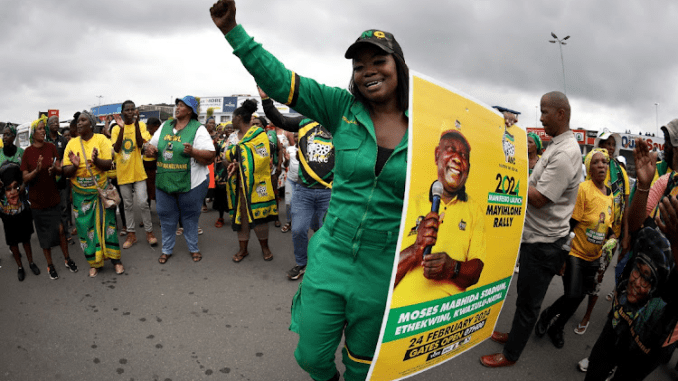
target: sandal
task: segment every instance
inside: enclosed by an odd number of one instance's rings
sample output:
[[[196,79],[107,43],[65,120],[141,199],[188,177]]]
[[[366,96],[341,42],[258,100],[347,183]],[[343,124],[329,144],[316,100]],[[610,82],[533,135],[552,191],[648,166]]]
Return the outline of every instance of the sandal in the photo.
[[[177,229],[176,234],[177,236],[181,236],[183,233],[184,229],[181,227]]]
[[[202,235],[204,232],[202,228],[198,227],[198,235]]]
[[[243,260],[249,254],[246,250],[242,255],[240,251],[234,255],[232,259],[233,261],[237,263]]]
[[[278,220],[276,220],[274,224],[276,228],[277,227],[281,227],[281,222]]]
[[[202,256],[200,252],[193,252],[195,253],[191,253],[191,255],[193,262],[199,262],[202,258]]]
[[[120,233],[119,231],[120,236],[124,236],[128,234],[127,233],[126,227],[122,227],[124,228],[121,228]]]
[[[222,218],[218,218],[218,219],[215,223],[215,227],[218,228],[219,228],[223,227],[224,223],[224,219]]]
[[[291,223],[286,223],[283,227],[282,225],[281,231],[282,233],[286,233],[290,231],[291,229]]]
[[[606,295],[606,300],[608,301],[612,301],[614,296],[614,291],[612,291]]]
[[[202,212],[206,212],[208,211],[208,207],[206,206],[202,206],[201,212],[202,210]]]
[[[118,263],[114,265],[115,270],[116,274],[121,275],[125,272],[123,271],[125,271],[123,266],[122,263]]]
[[[74,236],[75,236],[79,233],[77,233],[77,228],[73,228],[71,231],[71,235]]]
[[[586,331],[590,323],[590,321],[584,325],[578,324],[577,328],[574,329],[574,332],[579,335],[583,335]]]
[[[160,264],[164,264],[169,260],[170,256],[171,255],[163,254],[159,257],[158,261]]]
[[[98,274],[98,269],[93,267],[91,267],[89,271],[89,277],[92,278],[96,277]]]

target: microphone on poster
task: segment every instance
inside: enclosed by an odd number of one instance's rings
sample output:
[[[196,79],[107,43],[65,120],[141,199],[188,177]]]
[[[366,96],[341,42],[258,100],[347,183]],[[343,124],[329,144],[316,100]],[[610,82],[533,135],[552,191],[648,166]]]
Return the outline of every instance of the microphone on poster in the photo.
[[[432,186],[431,189],[432,198],[431,199],[432,204],[431,211],[432,212],[438,213],[443,192],[443,184],[439,181],[435,181]],[[423,254],[425,256],[431,253],[432,245],[430,245],[425,247]]]

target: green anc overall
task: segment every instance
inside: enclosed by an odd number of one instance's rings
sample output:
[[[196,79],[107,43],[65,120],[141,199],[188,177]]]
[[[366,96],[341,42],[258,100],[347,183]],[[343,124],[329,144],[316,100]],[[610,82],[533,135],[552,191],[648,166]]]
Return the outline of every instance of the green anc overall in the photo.
[[[384,166],[379,176],[375,175],[377,145],[374,127],[367,108],[356,100],[347,90],[325,86],[288,70],[238,25],[225,36],[246,68],[254,77],[260,87],[272,98],[284,103],[326,127],[332,133],[336,156],[332,196],[324,225],[311,239],[308,249],[308,262],[305,276],[293,301],[290,329],[300,335],[295,355],[300,366],[316,380],[330,380],[337,376],[334,355],[343,333],[346,345],[343,349],[343,361],[346,367],[344,378],[349,381],[365,379],[377,344],[389,288],[400,224],[406,179],[408,136],[404,136]]]
[[[156,186],[160,189],[169,194],[176,193],[184,193],[191,190],[191,179],[190,156],[183,153],[184,149],[184,143],[192,144],[198,129],[201,125],[197,120],[191,119],[189,123],[181,130],[174,134],[173,129],[174,123],[169,122],[164,124],[158,144],[158,151],[156,181]]]

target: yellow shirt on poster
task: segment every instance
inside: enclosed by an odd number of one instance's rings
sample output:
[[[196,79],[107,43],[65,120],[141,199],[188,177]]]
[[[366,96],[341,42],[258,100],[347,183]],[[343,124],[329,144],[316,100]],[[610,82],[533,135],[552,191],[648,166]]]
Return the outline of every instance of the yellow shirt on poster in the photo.
[[[432,248],[431,253],[444,252],[452,259],[465,262],[474,259],[485,261],[486,251],[484,214],[482,209],[470,199],[464,202],[455,198],[447,203],[441,202],[439,211],[440,221],[436,244]],[[424,277],[423,268],[418,265],[407,273],[393,291],[391,309],[437,299],[457,294],[466,290],[449,281],[430,280]],[[413,213],[409,211],[401,247],[406,248],[414,244],[416,240],[418,223],[431,211],[431,203],[427,195],[421,195],[408,207],[413,209]]]
[[[95,133],[88,141],[79,138],[74,138],[69,141],[64,152],[63,166],[73,165],[69,156],[71,151],[80,157],[80,163],[76,171],[75,175],[71,177],[72,184],[82,189],[97,189],[87,168],[83,155],[91,162],[92,149],[97,148],[98,152],[98,157],[103,160],[111,160],[111,156],[112,148],[110,144],[110,140],[104,135]],[[96,165],[90,164],[91,171],[97,180],[99,187],[103,187],[108,179],[106,172],[99,169]],[[86,153],[83,154],[83,145]]]
[[[580,184],[576,202],[572,217],[579,222],[574,229],[575,236],[572,243],[572,248],[570,255],[580,258],[587,261],[593,261],[601,256],[601,250],[606,238],[608,230],[612,225],[613,219],[613,195],[604,195],[595,185],[592,180],[588,180]]]
[[[116,153],[115,158],[117,176],[117,180],[119,185],[127,184],[145,180],[147,176],[143,166],[142,156],[139,148],[143,145],[143,142],[136,142],[136,128],[134,124],[124,125],[124,132],[122,144],[120,152]],[[146,127],[145,122],[139,122],[139,126],[142,139],[147,142],[151,140],[151,136]],[[116,125],[111,132],[111,141],[113,144],[117,141],[120,131],[120,127]]]

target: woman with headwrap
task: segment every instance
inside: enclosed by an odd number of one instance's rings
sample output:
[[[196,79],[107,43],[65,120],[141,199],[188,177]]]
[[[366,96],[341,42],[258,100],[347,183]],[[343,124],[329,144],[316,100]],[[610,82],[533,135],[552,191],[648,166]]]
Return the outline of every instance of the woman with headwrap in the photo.
[[[273,255],[268,245],[268,221],[278,221],[278,212],[271,177],[269,141],[264,129],[252,124],[252,115],[257,109],[257,102],[248,98],[242,105],[234,111],[232,121],[236,131],[229,138],[229,146],[224,154],[224,159],[229,163],[228,168],[229,172],[238,174],[230,177],[229,198],[229,206],[233,230],[238,231],[239,251],[232,257],[233,261],[237,263],[243,260],[249,254],[247,250],[251,228],[253,229],[261,245],[264,260],[269,261],[273,259]]]
[[[157,157],[156,188],[156,206],[161,225],[162,237],[162,253],[158,260],[160,264],[165,264],[171,256],[175,245],[177,224],[181,220],[184,229],[183,233],[193,262],[198,262],[203,258],[198,247],[198,223],[201,212],[201,207],[206,195],[209,183],[209,170],[207,166],[214,161],[214,145],[207,129],[198,122],[198,103],[194,96],[187,96],[175,100],[175,119],[165,122],[155,133],[147,146],[146,156]]]
[[[527,136],[528,150],[529,174],[531,174],[538,161],[541,156],[542,148],[542,142],[540,138],[536,133],[532,132],[528,132]]]
[[[112,146],[110,140],[103,135],[94,133],[93,128],[97,122],[97,117],[85,110],[80,113],[77,123],[79,138],[74,138],[69,141],[65,151],[63,167],[64,174],[71,178],[73,197],[73,206],[76,219],[76,226],[82,249],[90,266],[89,277],[95,277],[98,273],[99,269],[103,267],[105,259],[110,259],[118,275],[124,273],[124,268],[120,260],[120,247],[117,235],[115,208],[106,209],[100,199],[97,188],[103,188],[107,186],[109,181],[106,172],[112,167]]]
[[[3,132],[3,146],[0,150],[0,165],[8,161],[16,163],[21,165],[21,159],[23,155],[24,151],[22,148],[18,147],[14,144],[16,139],[17,131],[16,127],[12,125],[8,125]]]
[[[562,348],[564,344],[563,333],[564,326],[577,309],[586,294],[592,292],[596,287],[602,247],[610,237],[616,238],[611,230],[613,217],[612,212],[612,201],[611,191],[605,184],[605,179],[607,175],[609,158],[606,150],[596,148],[587,154],[585,161],[587,172],[587,180],[580,184],[574,210],[570,222],[571,230],[575,235],[571,245],[571,250],[565,265],[563,280],[565,294],[548,308],[543,311],[535,328],[537,334],[547,332],[553,343],[558,348]],[[553,318],[559,314],[558,318],[552,323]]]
[[[6,243],[9,247],[18,266],[18,280],[22,282],[25,278],[25,274],[18,245],[22,242],[28,261],[29,267],[36,276],[40,274],[39,267],[33,262],[31,242],[30,244],[31,237],[34,232],[32,220],[32,215],[26,194],[21,171],[19,165],[12,162],[8,162],[0,166],[0,179],[3,190],[0,199],[0,218],[2,219]]]
[[[62,165],[55,145],[46,141],[46,126],[47,118],[44,116],[32,123],[29,138],[31,145],[27,147],[22,158],[21,167],[24,183],[28,184],[30,206],[32,210],[33,220],[39,241],[48,265],[48,272],[51,279],[58,279],[58,275],[52,261],[51,248],[55,246],[60,246],[65,262],[66,267],[72,272],[77,272],[77,266],[70,257],[64,227],[61,222],[61,198],[57,185],[56,176],[62,174]]]

